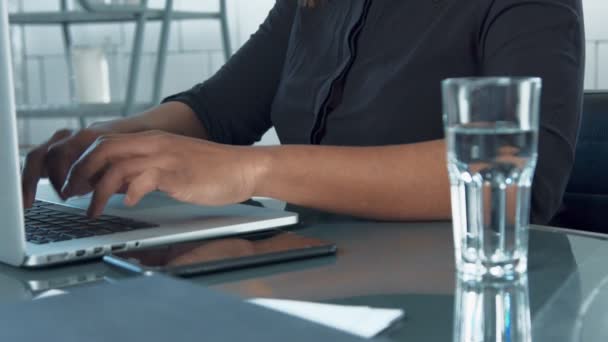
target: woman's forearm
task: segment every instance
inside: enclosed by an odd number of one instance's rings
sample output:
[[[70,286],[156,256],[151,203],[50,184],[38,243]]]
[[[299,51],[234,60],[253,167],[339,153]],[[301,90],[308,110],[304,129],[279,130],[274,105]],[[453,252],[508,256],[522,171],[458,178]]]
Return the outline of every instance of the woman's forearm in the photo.
[[[323,210],[369,218],[388,220],[426,220],[449,219],[450,212],[449,182],[447,172],[444,140],[438,140],[414,144],[376,147],[291,146],[260,147],[264,162],[260,163],[261,169],[255,192],[256,195],[277,198],[291,203]]]
[[[99,215],[112,194],[126,188],[125,205],[135,205],[149,192],[159,190],[180,201],[202,205],[222,205],[242,202],[254,196],[266,196],[281,199],[291,203],[331,212],[384,220],[440,220],[450,218],[450,201],[444,142],[440,140],[413,144],[376,147],[299,146],[253,147],[226,145],[158,131],[142,133],[122,134],[100,140],[88,148],[70,168],[69,177],[60,183],[61,195],[66,198],[94,191],[89,212],[92,216]]]
[[[90,127],[93,129],[115,133],[131,133],[154,130],[162,131],[185,136],[203,139],[208,139],[207,131],[192,109],[183,103],[177,102],[166,102],[149,110],[133,116],[109,121],[95,123]]]

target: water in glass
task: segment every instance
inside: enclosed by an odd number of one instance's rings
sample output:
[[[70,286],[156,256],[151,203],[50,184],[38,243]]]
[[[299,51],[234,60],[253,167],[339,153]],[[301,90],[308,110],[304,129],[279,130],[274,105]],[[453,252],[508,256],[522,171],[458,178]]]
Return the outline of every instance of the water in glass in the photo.
[[[527,248],[530,196],[530,191],[536,160],[536,151],[537,131],[506,122],[475,122],[475,123],[455,125],[446,129],[448,148],[448,165],[451,187],[451,197],[457,269],[462,273],[480,276],[488,275],[499,277],[507,277],[525,272],[527,265]]]

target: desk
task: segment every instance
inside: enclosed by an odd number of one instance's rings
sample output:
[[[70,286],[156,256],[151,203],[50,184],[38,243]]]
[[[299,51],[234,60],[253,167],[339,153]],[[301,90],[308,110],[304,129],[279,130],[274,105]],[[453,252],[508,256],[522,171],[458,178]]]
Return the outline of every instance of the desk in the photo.
[[[245,297],[259,296],[387,307],[402,307],[406,312],[406,319],[384,334],[390,341],[452,341],[455,285],[451,223],[404,223],[338,222],[317,224],[296,228],[300,233],[337,242],[340,250],[336,257],[321,258],[194,278],[190,281]],[[591,342],[608,340],[608,243],[603,237],[581,236],[565,231],[533,227],[530,238],[529,288],[534,341],[580,341]],[[0,301],[31,298],[35,291],[54,285],[48,282],[83,282],[110,277],[118,279],[126,275],[99,262],[36,271],[0,266]]]

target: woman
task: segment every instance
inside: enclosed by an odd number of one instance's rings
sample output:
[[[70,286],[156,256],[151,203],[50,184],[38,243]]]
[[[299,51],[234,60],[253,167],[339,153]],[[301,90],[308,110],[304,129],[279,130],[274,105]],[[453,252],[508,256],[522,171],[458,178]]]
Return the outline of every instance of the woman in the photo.
[[[352,0],[313,1],[279,0],[261,27],[216,75],[186,92],[167,98],[162,105],[134,117],[94,125],[79,132],[61,131],[27,156],[23,180],[26,207],[32,204],[38,178],[47,176],[64,198],[95,190],[89,214],[99,215],[110,195],[122,189],[127,195],[124,202],[132,206],[146,193],[158,189],[180,200],[209,206],[239,202],[254,196],[270,196],[295,204],[332,212],[385,220],[434,220],[450,218],[450,201],[441,116],[439,81],[447,77],[509,75],[537,76],[543,78],[538,164],[533,186],[531,219],[535,223],[547,223],[558,208],[573,161],[583,82],[583,29],[580,0],[408,1]],[[283,145],[275,147],[250,147],[273,125]]]

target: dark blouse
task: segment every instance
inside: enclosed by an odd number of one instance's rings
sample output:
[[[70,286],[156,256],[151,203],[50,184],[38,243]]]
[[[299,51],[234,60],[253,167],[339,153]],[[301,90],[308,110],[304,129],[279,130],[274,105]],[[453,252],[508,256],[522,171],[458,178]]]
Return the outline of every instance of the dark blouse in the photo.
[[[213,141],[230,144],[248,145],[257,141],[271,126],[275,127],[282,144],[306,144],[372,146],[411,143],[443,138],[440,80],[450,77],[475,76],[537,76],[543,79],[538,161],[532,194],[532,223],[547,223],[558,208],[572,167],[581,106],[584,65],[584,42],[581,0],[327,0],[315,9],[298,7],[296,0],[279,0],[257,32],[213,77],[187,91],[170,97],[164,101],[179,101],[191,107],[200,118]]]

